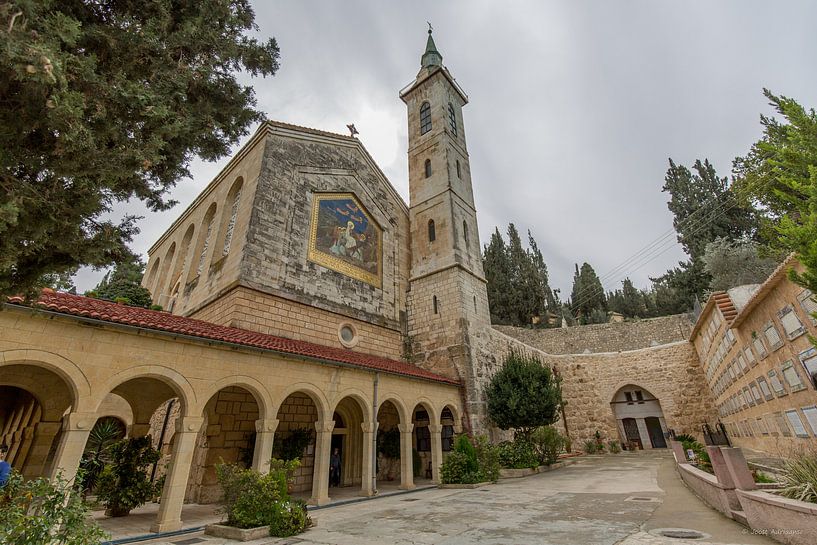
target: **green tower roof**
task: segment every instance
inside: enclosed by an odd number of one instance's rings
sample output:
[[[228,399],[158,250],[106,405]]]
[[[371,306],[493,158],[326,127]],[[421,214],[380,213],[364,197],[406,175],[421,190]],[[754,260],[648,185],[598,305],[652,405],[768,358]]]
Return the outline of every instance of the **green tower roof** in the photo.
[[[430,25],[429,26],[426,49],[421,59],[421,66],[425,68],[433,66],[442,66],[442,55],[437,51],[435,43],[432,36],[432,29]]]

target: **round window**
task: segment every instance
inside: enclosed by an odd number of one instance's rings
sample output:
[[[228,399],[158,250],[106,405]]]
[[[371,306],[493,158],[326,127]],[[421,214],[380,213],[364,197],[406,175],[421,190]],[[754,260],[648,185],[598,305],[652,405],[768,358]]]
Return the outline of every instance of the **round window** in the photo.
[[[340,341],[342,345],[348,348],[352,348],[357,344],[358,340],[356,328],[352,324],[348,323],[344,323],[339,326],[338,335]]]

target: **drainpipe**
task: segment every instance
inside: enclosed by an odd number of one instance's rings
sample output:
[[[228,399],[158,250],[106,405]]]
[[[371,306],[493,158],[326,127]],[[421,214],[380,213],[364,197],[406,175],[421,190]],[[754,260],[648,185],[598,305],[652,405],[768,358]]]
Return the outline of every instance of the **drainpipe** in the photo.
[[[161,451],[169,422],[170,415],[175,402],[175,397],[174,399],[169,400],[167,405],[166,412],[163,423],[159,438],[158,447],[159,451]],[[151,472],[150,481],[154,482],[158,464],[158,461],[153,464]]]
[[[378,404],[378,391],[379,373],[374,373],[373,390],[372,421],[374,425],[374,432],[372,435],[372,493],[377,494],[377,426]]]

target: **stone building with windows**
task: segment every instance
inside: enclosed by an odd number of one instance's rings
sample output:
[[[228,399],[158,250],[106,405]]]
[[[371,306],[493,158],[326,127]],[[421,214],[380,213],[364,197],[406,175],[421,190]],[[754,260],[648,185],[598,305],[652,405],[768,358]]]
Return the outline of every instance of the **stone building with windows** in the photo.
[[[803,270],[795,257],[791,255],[763,284],[739,287],[728,291],[713,294],[702,311],[690,338],[695,345],[708,386],[714,397],[720,419],[735,445],[783,455],[802,447],[817,438],[817,353],[809,337],[817,335],[817,321],[812,317],[817,308],[810,291],[790,281],[787,276],[789,269]]]
[[[33,305],[14,297],[0,311],[0,437],[10,448],[10,463],[27,476],[75,474],[92,428],[100,418],[119,417],[131,437],[150,434],[165,456],[165,482],[155,530],[179,529],[184,501],[211,502],[219,498],[214,465],[223,458],[265,471],[273,454],[306,434],[295,488],[317,504],[329,502],[328,461],[333,447],[342,451],[341,484],[371,496],[385,480],[414,487],[414,450],[421,458],[419,477],[438,481],[440,463],[458,431],[503,435],[489,425],[483,390],[511,348],[536,355],[562,378],[565,404],[562,426],[577,447],[596,434],[643,448],[662,448],[668,431],[694,433],[718,419],[696,348],[688,339],[690,324],[683,316],[641,324],[620,323],[585,331],[592,345],[582,346],[583,333],[568,332],[568,342],[544,341],[554,334],[491,327],[463,112],[469,98],[448,70],[430,34],[417,76],[398,94],[408,110],[409,203],[405,203],[357,138],[267,120],[151,248],[143,283],[163,312],[47,291]],[[379,433],[399,454],[384,460],[375,444]],[[791,371],[774,370],[785,378]]]

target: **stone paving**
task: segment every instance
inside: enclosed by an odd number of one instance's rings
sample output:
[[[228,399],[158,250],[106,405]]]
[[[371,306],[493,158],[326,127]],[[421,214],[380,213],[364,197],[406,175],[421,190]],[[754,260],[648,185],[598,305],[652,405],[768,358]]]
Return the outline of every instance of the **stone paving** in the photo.
[[[317,525],[304,534],[288,539],[267,538],[247,543],[255,545],[331,545],[430,544],[453,545],[478,544],[627,545],[688,545],[694,543],[741,545],[767,545],[775,543],[767,538],[750,534],[739,524],[708,508],[685,487],[675,472],[673,460],[667,451],[660,452],[581,457],[576,464],[556,471],[519,479],[511,479],[473,490],[431,489],[364,502],[321,509],[311,513]],[[151,541],[151,545],[176,544],[223,545],[236,542],[213,538],[199,533]],[[675,539],[656,535],[661,528],[680,528],[699,531],[707,537],[697,540]]]

